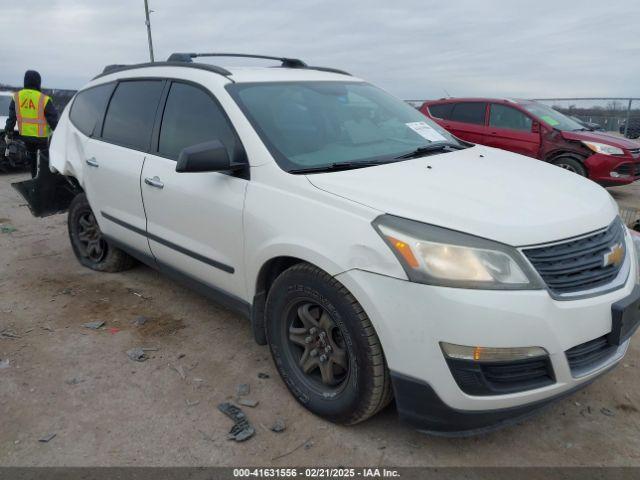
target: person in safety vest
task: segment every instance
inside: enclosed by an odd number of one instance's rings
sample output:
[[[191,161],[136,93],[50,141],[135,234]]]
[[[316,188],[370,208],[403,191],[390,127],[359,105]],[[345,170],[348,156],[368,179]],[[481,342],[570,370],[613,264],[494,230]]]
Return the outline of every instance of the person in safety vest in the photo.
[[[40,91],[41,87],[41,76],[37,71],[29,70],[24,75],[24,89],[14,93],[14,98],[10,105],[8,118],[6,122],[5,129],[8,144],[17,122],[19,137],[25,144],[31,165],[31,176],[36,177],[38,170],[38,150],[45,154],[43,163],[48,169],[48,147],[49,139],[58,122],[58,113],[51,98]]]

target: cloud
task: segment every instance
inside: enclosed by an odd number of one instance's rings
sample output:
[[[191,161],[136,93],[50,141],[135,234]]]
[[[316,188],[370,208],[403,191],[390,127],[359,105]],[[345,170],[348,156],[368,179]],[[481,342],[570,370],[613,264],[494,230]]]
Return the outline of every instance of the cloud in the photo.
[[[420,0],[386,1],[338,0],[245,0],[205,2],[198,0],[150,0],[156,59],[163,59],[175,51],[222,51],[263,53],[302,58],[309,63],[345,69],[404,98],[431,98],[445,95],[526,97],[557,96],[636,96],[640,66],[640,44],[637,40],[640,9],[634,1],[603,4],[576,0],[527,2],[494,0],[449,2]],[[3,8],[0,25],[4,38],[0,60],[0,82],[20,83],[24,69],[39,69],[47,86],[78,88],[108,64],[148,61],[148,52],[142,0],[72,0],[22,1]]]

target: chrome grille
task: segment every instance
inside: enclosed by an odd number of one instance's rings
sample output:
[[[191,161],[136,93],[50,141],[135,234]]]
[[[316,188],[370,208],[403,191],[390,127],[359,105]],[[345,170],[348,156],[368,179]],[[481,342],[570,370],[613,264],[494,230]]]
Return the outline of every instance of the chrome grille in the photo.
[[[623,263],[607,263],[606,259],[616,245],[620,245],[623,250],[622,259],[626,258],[626,252],[624,226],[620,220],[616,219],[607,229],[588,236],[564,242],[541,247],[524,249],[523,251],[553,293],[560,294],[579,292],[606,285],[614,280],[618,274]]]

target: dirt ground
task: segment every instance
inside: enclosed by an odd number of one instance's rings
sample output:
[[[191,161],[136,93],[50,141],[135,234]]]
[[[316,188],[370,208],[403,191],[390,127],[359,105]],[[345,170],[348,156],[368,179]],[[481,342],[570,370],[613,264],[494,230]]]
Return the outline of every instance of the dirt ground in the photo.
[[[9,360],[9,367],[0,369],[0,466],[85,466],[304,465],[475,466],[640,465],[640,339],[636,337],[622,365],[594,384],[522,424],[479,437],[446,439],[423,435],[398,422],[393,405],[366,423],[351,427],[336,426],[313,416],[296,403],[277,375],[267,348],[254,344],[248,321],[185,289],[142,265],[123,274],[100,274],[81,267],[74,258],[67,239],[65,214],[35,220],[9,184],[25,175],[1,175],[0,180],[0,224],[17,230],[0,234],[0,333],[0,362]],[[244,444],[225,440],[232,421],[217,410],[218,403],[234,399],[240,383],[250,384],[250,398],[260,401],[256,408],[243,408],[258,432]],[[640,207],[640,185],[611,190],[624,205]],[[156,349],[147,352],[150,358],[141,364],[130,360],[125,352],[139,346]],[[268,428],[279,418],[288,426],[283,433],[272,433]],[[105,327],[95,331],[81,326],[88,321],[106,321]],[[139,315],[148,318],[143,327],[132,323]],[[54,432],[56,436],[46,444],[38,440]]]

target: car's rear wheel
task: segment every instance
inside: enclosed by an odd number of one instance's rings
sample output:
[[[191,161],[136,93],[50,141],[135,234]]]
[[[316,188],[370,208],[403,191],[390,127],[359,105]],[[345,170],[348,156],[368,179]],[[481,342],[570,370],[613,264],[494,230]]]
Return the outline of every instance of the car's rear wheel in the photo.
[[[111,245],[103,236],[93,212],[84,193],[75,196],[69,207],[68,218],[68,230],[71,244],[75,255],[81,264],[96,271],[109,272],[117,272],[131,268],[135,263],[134,259],[123,251]]]
[[[390,378],[379,339],[367,315],[351,293],[339,282],[325,272],[309,264],[302,263],[289,268],[276,279],[268,294],[266,309],[267,338],[279,373],[289,389],[299,402],[312,412],[331,421],[344,424],[354,424],[369,418],[389,403],[392,397]]]
[[[554,165],[579,175],[585,177],[587,176],[587,172],[583,164],[579,161],[573,158],[569,157],[559,157],[553,161]]]

